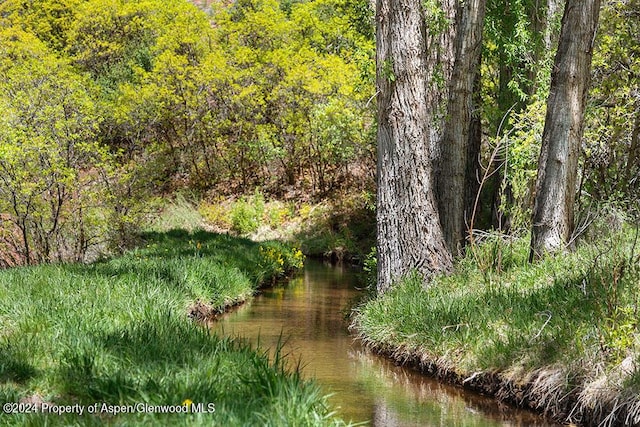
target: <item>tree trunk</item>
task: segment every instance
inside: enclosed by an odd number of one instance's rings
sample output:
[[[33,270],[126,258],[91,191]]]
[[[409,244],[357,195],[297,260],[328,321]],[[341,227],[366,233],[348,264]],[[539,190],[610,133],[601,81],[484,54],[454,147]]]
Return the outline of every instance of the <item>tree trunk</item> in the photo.
[[[378,155],[377,173],[378,291],[382,293],[389,289],[395,281],[414,271],[426,278],[437,272],[449,270],[452,264],[451,255],[447,249],[441,229],[434,191],[432,172],[432,139],[436,133],[432,127],[437,113],[434,109],[439,93],[430,88],[435,85],[433,77],[438,67],[434,61],[439,55],[437,43],[430,43],[426,36],[427,29],[420,0],[378,0],[376,13],[377,29]]]
[[[530,258],[539,257],[545,252],[553,252],[563,249],[569,242],[573,228],[577,170],[579,149],[583,132],[585,103],[590,77],[590,70],[593,44],[599,15],[600,0],[568,0],[565,6],[558,49],[555,59],[548,102],[539,161],[534,208]]]
[[[459,253],[465,242],[467,222],[470,218],[473,207],[468,204],[468,195],[476,179],[476,169],[472,166],[477,164],[477,159],[469,156],[477,156],[480,141],[477,136],[479,122],[474,119],[474,104],[478,99],[473,94],[478,79],[482,47],[482,34],[485,11],[486,0],[472,0],[459,3],[456,23],[455,60],[452,73],[444,132],[441,144],[440,158],[437,177],[438,203],[443,232],[449,249],[452,253]]]
[[[637,180],[639,179],[640,165],[639,158],[640,160],[640,97],[636,103],[637,106],[635,114],[634,126],[631,135],[631,141],[624,173],[624,182],[626,187],[626,191],[629,195],[634,193],[634,189],[638,188],[638,184]]]
[[[562,3],[562,0],[547,0],[545,6],[546,6],[544,16],[545,21],[541,28],[544,32],[543,43],[545,49],[549,50],[555,45],[557,41],[554,35],[557,35],[557,31],[554,31],[554,27],[557,22],[556,14],[557,14]]]
[[[482,175],[482,167],[480,159],[482,140],[482,119],[481,115],[482,93],[481,88],[482,84],[480,66],[475,73],[474,90],[469,135],[469,139],[467,147],[465,202],[465,220],[464,229],[467,233],[466,237],[470,237],[469,228],[474,226],[472,222],[474,218],[477,218],[482,209],[481,206],[476,206],[476,198],[480,190],[480,178]]]

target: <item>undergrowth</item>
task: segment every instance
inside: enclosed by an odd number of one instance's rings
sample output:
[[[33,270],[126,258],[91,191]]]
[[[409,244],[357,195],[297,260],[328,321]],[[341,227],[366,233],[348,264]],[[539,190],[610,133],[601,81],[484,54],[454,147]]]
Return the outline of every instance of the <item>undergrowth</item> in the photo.
[[[362,260],[371,246],[375,244],[375,215],[370,193],[338,194],[335,199],[319,201],[315,203],[303,202],[297,203],[278,200],[268,200],[261,192],[257,191],[252,194],[235,199],[217,199],[200,201],[197,208],[191,208],[200,218],[201,227],[248,237],[254,240],[276,239],[288,242],[298,247],[308,256],[331,258],[336,261],[345,259]],[[169,215],[174,211],[168,208],[165,213]]]

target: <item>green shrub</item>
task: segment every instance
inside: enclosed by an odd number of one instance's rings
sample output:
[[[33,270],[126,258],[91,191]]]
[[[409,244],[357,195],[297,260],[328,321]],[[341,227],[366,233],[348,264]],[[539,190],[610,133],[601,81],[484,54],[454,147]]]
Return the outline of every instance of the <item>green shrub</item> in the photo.
[[[369,290],[375,290],[377,281],[377,247],[372,247],[369,253],[364,260],[363,265],[364,281],[366,285]]]
[[[274,241],[262,243],[259,249],[260,253],[260,267],[275,279],[284,275],[294,270],[302,268],[305,257],[300,249]]]
[[[284,223],[292,218],[292,207],[282,202],[276,201],[271,201],[266,206],[266,211],[265,215],[268,221],[269,226],[273,229],[275,229],[282,226]]]
[[[261,225],[265,207],[264,197],[256,189],[256,193],[253,196],[249,197],[244,196],[234,203],[233,204],[230,211],[232,230],[240,234],[248,234],[256,231]]]

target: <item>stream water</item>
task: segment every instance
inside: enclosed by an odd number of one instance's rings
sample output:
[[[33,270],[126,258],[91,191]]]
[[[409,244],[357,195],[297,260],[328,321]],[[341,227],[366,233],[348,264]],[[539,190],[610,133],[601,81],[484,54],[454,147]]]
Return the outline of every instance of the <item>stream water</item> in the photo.
[[[280,339],[285,340],[284,350],[294,361],[301,360],[303,375],[308,378],[315,378],[325,393],[332,394],[329,400],[341,418],[377,427],[440,426],[548,426],[553,425],[529,412],[513,409],[488,398],[440,383],[409,368],[396,366],[388,360],[365,349],[348,332],[344,314],[359,292],[356,288],[355,271],[344,267],[335,267],[308,260],[303,272],[284,285],[268,289],[237,310],[225,316],[213,326],[219,333],[244,337],[265,347],[275,347]]]

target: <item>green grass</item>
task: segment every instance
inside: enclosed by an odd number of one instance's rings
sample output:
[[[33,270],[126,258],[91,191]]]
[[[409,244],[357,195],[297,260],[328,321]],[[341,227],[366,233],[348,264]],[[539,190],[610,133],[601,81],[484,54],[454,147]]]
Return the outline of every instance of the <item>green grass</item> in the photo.
[[[580,247],[576,252],[546,258],[535,264],[527,263],[528,241],[523,239],[510,242],[487,242],[458,262],[456,273],[448,277],[439,277],[426,286],[416,277],[406,279],[390,291],[365,303],[355,316],[354,327],[367,343],[395,354],[398,358],[418,356],[455,372],[463,379],[477,372],[497,373],[517,384],[527,383],[543,372],[561,372],[561,384],[552,384],[565,394],[584,392],[576,401],[592,401],[594,396],[589,390],[593,385],[606,383],[611,395],[597,397],[596,411],[617,400],[623,411],[637,404],[640,391],[640,340],[638,304],[640,295],[640,245],[633,229]]]
[[[15,402],[25,398],[40,399],[47,403],[89,405],[105,402],[112,405],[180,405],[186,401],[215,404],[215,413],[90,415],[0,415],[1,425],[191,425],[319,425],[336,424],[318,387],[312,382],[302,381],[298,372],[288,370],[280,356],[271,361],[266,353],[240,341],[217,337],[205,327],[188,319],[188,308],[198,299],[219,308],[246,299],[263,283],[300,265],[295,250],[277,243],[255,243],[248,240],[202,232],[173,231],[168,233],[150,233],[144,236],[147,245],[113,259],[89,265],[45,265],[0,271],[0,403]]]
[[[186,230],[190,232],[194,232],[202,229],[205,222],[203,217],[193,204],[182,195],[179,195],[172,201],[165,202],[160,214],[154,216],[147,228],[153,231],[160,232],[164,232],[179,229]]]

